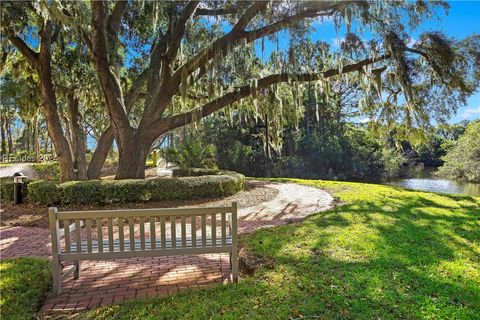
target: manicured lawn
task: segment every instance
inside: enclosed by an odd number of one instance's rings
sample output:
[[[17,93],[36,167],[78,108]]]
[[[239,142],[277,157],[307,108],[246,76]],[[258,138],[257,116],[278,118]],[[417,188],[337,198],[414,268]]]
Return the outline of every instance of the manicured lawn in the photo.
[[[5,320],[10,319],[34,319],[41,302],[51,286],[50,262],[44,259],[32,258],[19,258],[10,260],[4,260],[0,262],[0,318]]]
[[[316,215],[299,224],[289,225],[258,231],[242,239],[243,246],[265,262],[252,276],[245,276],[239,285],[226,285],[204,290],[192,290],[170,297],[135,301],[101,308],[81,314],[79,318],[94,319],[162,319],[169,318],[202,319],[208,318],[279,319],[298,318],[319,319],[480,319],[480,198],[444,195],[412,191],[394,187],[366,184],[293,180],[293,181],[327,189],[346,203],[331,211]]]

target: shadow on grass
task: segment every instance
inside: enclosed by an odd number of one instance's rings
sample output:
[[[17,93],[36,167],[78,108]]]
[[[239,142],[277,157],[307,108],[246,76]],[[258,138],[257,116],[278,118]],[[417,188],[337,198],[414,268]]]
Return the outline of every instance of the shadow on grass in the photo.
[[[478,316],[480,309],[480,282],[478,271],[479,251],[475,245],[480,239],[477,227],[480,206],[474,197],[450,197],[419,193],[411,193],[402,189],[403,193],[383,198],[381,195],[370,200],[353,201],[334,210],[311,217],[303,225],[279,227],[273,230],[263,230],[254,234],[246,242],[256,253],[275,258],[277,271],[284,268],[293,270],[295,280],[304,279],[306,283],[315,283],[315,288],[320,289],[317,298],[327,306],[332,306],[337,316],[359,318],[381,317],[410,318],[430,316],[444,318],[456,317],[469,319]],[[306,299],[300,303],[309,314],[325,314],[326,310],[312,304],[311,299]],[[458,201],[467,202],[466,206]],[[311,237],[304,233],[311,232]]]
[[[454,197],[372,185],[331,183],[331,190],[342,190],[340,195],[346,204],[329,211],[312,216],[303,222],[261,230],[241,238],[242,245],[261,260],[267,260],[273,263],[259,269],[251,276],[245,277],[239,285],[228,285],[200,291],[189,291],[164,299],[132,302],[83,314],[81,318],[97,319],[150,317],[159,319],[172,317],[187,318],[201,318],[294,319],[313,317],[323,319],[407,319],[426,318],[449,319],[476,319],[480,313],[480,293],[478,213],[480,208],[478,199],[470,197]]]

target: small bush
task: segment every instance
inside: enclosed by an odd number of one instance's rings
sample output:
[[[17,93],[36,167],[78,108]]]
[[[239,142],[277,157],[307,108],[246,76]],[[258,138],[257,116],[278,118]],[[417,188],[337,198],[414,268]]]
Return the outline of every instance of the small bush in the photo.
[[[172,170],[172,175],[175,177],[199,176],[211,175],[215,175],[222,174],[222,171],[218,169],[197,168],[196,168],[177,168]]]
[[[62,204],[86,204],[101,203],[175,200],[183,200],[199,198],[213,198],[231,195],[241,190],[244,183],[244,176],[234,172],[224,172],[220,175],[209,175],[193,177],[185,177],[166,179],[142,180],[99,180],[62,182],[54,181],[38,181],[30,183],[28,191],[29,198],[32,202],[45,205]]]
[[[61,196],[61,202],[66,204],[71,203],[94,203],[101,202],[102,198],[102,193],[99,191],[101,187],[101,180],[92,180],[90,181],[70,181],[59,184],[55,186]]]
[[[61,183],[58,181],[52,181],[36,180],[38,181],[31,182],[28,186],[27,192],[28,194],[28,200],[34,203],[51,205],[52,204],[56,204],[60,203],[62,196],[59,191],[58,187]]]
[[[32,164],[32,166],[35,170],[37,172],[38,176],[39,179],[48,180],[59,180],[60,176],[60,170],[59,163],[57,162],[47,162],[43,163],[38,163]]]
[[[213,144],[203,145],[200,138],[188,139],[178,146],[165,149],[164,156],[167,161],[175,163],[179,168],[217,168],[215,157],[216,153],[216,148]]]
[[[10,177],[0,178],[0,198],[2,203],[9,202],[13,201],[13,189],[14,187],[13,178]]]

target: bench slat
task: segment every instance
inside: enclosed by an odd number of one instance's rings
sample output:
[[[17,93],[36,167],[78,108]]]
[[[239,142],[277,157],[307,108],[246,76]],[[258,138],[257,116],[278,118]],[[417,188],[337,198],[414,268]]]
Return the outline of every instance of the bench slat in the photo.
[[[134,217],[130,217],[129,220],[129,234],[130,242],[129,240],[130,246],[130,251],[135,251],[135,241],[134,224]]]
[[[87,242],[88,252],[91,252],[92,250],[92,221],[91,219],[87,219],[86,222],[86,226]]]
[[[98,253],[107,252],[119,252],[120,243],[118,240],[114,240],[113,245],[113,250],[110,251],[109,245],[109,241],[105,239],[102,244],[95,240],[92,241],[92,251],[88,251],[88,245],[86,241],[81,241],[81,253],[90,253],[94,254]],[[186,238],[186,245],[182,246],[182,237],[176,239],[176,241],[172,242],[171,239],[167,239],[165,243],[165,249],[158,248],[157,250],[169,250],[176,249],[180,250],[185,249],[192,248],[192,239],[189,237]],[[126,248],[125,252],[138,252],[140,253],[144,251],[138,250],[129,250],[130,246],[130,240],[125,240]],[[71,243],[71,254],[76,253],[78,249],[76,243]],[[224,247],[228,247],[232,245],[232,237],[230,236],[226,238],[226,243]],[[206,240],[206,247],[213,247],[212,241],[211,237]],[[135,240],[134,248],[140,247],[140,240]],[[144,241],[149,248],[151,243],[151,242],[148,238]],[[156,246],[160,247],[160,240],[156,240]],[[100,246],[105,246],[102,252],[98,250]],[[62,254],[67,254],[68,252],[62,251]],[[196,248],[200,249],[203,247],[198,247]]]
[[[90,253],[85,253],[77,254],[73,253],[67,254],[68,253],[59,254],[59,258],[63,261],[88,260],[115,259],[127,258],[134,257],[144,257],[167,256],[179,255],[200,254],[231,252],[233,247],[234,246],[229,246],[225,247],[196,247],[182,248],[163,250],[137,251],[112,252]]]
[[[170,221],[171,233],[170,237],[171,239],[175,239],[176,237],[176,218],[177,217],[174,216],[170,217]],[[176,246],[176,241],[172,242],[172,247],[175,248]]]
[[[99,252],[103,252],[103,230],[102,221],[101,219],[97,219],[96,221],[97,239],[97,240],[99,244],[98,250]]]
[[[142,251],[146,250],[145,249],[145,233],[144,218],[142,217],[139,218],[140,232],[140,246]]]
[[[232,207],[208,207],[204,208],[164,208],[142,209],[131,209],[109,210],[68,211],[57,213],[57,219],[76,219],[99,218],[110,218],[122,217],[127,218],[144,216],[142,217],[159,216],[180,216],[184,215],[187,216],[217,213],[229,213],[232,211]]]
[[[156,246],[156,229],[155,231],[156,224],[155,217],[150,217],[150,232],[151,246],[151,250],[155,250]]]
[[[202,246],[206,246],[206,215],[203,214],[201,217],[201,224],[202,242]]]
[[[211,214],[211,231],[212,245],[215,246],[216,246],[216,214]]]
[[[112,251],[113,249],[113,227],[112,218],[108,218],[108,234],[109,250]]]
[[[166,237],[165,233],[166,233],[165,221],[165,217],[161,217],[160,219],[161,227],[161,247],[164,248],[165,248],[165,243]]]
[[[196,247],[196,242],[197,238],[196,235],[196,221],[197,217],[196,216],[192,216],[191,219],[192,219],[191,224],[191,228],[192,246],[195,247]]]
[[[221,233],[222,245],[225,245],[226,241],[226,215],[225,213],[221,213]]]
[[[185,216],[181,216],[181,231],[182,243],[182,247],[186,245],[186,220]]]
[[[120,247],[120,251],[124,251],[125,244],[124,233],[124,222],[123,217],[119,217],[117,221],[118,223],[119,237]]]
[[[80,231],[81,233],[80,225],[80,221],[81,220],[77,219],[75,221],[75,240],[78,247],[79,242],[80,244],[81,242],[81,236]],[[77,253],[79,249],[80,248],[77,248]]]
[[[64,231],[65,247],[66,247],[68,251],[66,252],[69,252],[71,246],[70,231],[70,220],[66,219],[68,220],[63,220],[64,227]]]

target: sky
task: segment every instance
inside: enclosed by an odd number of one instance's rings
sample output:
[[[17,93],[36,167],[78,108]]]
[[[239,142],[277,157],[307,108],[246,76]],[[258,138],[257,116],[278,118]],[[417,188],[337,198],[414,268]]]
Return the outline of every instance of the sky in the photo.
[[[448,16],[442,15],[441,17],[441,21],[430,21],[425,24],[424,30],[429,30],[434,29],[441,30],[447,34],[447,35],[459,38],[463,38],[473,33],[480,34],[480,1],[450,1],[449,3],[451,7]],[[451,119],[450,123],[455,123],[464,120],[480,119],[480,93],[478,90],[474,95],[469,98],[466,106],[459,109],[456,115]]]
[[[475,1],[448,1],[450,8],[446,16],[444,9],[437,12],[438,16],[424,22],[415,30],[411,32],[412,42],[421,33],[427,31],[443,31],[447,36],[459,39],[464,38],[475,33],[480,34],[480,0]],[[338,48],[343,34],[347,31],[343,27],[338,34],[335,30],[333,22],[327,21],[322,23],[315,23],[313,31],[309,37],[313,40],[320,40],[330,43],[332,49]],[[451,123],[457,123],[463,120],[469,120],[480,119],[480,91],[478,91],[468,99],[466,106],[460,106],[456,114],[448,121]],[[289,35],[287,32],[283,32],[279,38],[281,39],[279,45],[281,49],[287,47]],[[278,44],[266,44],[263,56],[267,59],[274,48]],[[257,55],[261,56],[261,45],[257,45]],[[367,31],[361,36],[366,39],[370,38]]]

